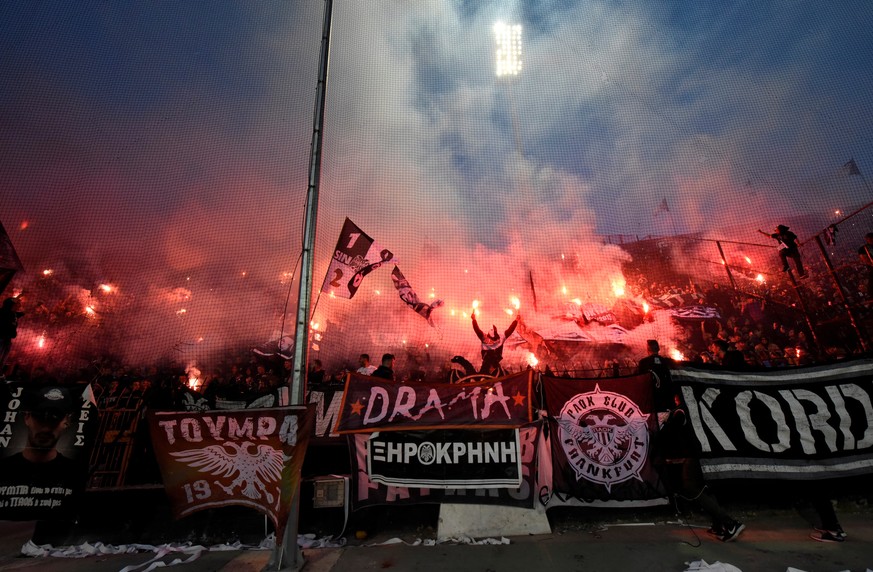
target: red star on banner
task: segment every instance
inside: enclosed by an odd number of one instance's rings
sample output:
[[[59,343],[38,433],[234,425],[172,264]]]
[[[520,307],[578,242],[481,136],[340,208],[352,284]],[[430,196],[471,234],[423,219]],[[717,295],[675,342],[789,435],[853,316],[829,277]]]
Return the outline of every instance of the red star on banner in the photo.
[[[527,397],[521,394],[521,393],[517,391],[517,393],[513,396],[512,397],[514,401],[516,406],[523,406],[526,398]]]
[[[359,399],[357,400],[351,404],[351,412],[352,414],[361,415],[361,412],[364,406],[361,403]]]

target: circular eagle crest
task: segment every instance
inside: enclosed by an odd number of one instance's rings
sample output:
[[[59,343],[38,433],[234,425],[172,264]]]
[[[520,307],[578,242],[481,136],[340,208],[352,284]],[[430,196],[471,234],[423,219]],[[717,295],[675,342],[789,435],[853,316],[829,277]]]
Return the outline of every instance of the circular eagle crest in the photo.
[[[647,426],[648,414],[642,414],[636,403],[621,394],[601,391],[598,384],[593,392],[576,395],[565,403],[558,418],[558,437],[569,463],[573,467],[577,480],[583,479],[604,485],[609,491],[613,485],[635,478],[642,481],[640,472],[647,458],[649,436]]]

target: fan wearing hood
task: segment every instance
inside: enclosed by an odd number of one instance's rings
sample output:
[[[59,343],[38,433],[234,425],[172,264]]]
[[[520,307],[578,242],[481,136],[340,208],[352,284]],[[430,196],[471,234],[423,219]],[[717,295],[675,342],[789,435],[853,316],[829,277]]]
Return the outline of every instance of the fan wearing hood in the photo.
[[[486,333],[482,331],[478,324],[475,310],[471,314],[473,328],[481,343],[482,366],[479,373],[491,375],[498,375],[500,368],[500,363],[503,357],[503,347],[506,340],[516,329],[520,315],[518,313],[501,338],[495,325]]]

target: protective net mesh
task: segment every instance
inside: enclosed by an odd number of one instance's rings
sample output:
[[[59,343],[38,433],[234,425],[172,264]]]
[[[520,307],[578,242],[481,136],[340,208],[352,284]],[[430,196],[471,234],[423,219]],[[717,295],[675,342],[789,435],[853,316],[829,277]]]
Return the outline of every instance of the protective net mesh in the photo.
[[[859,351],[868,319],[866,273],[857,252],[871,226],[866,172],[873,163],[870,55],[872,6],[869,2],[728,4],[622,2],[379,2],[333,2],[316,239],[310,360],[319,359],[330,375],[358,365],[358,354],[396,354],[398,376],[438,378],[464,367],[460,355],[479,368],[481,344],[470,322],[475,305],[482,330],[503,334],[520,314],[519,326],[505,343],[503,367],[609,374],[632,368],[650,337],[688,359],[706,359],[710,340],[722,335],[754,362],[816,359]],[[279,378],[293,332],[324,5],[321,0],[278,3],[4,3],[0,8],[3,49],[0,118],[0,217],[22,263],[4,295],[19,295],[23,315],[7,365],[23,375],[92,376],[101,368],[153,367],[186,375],[197,385],[263,364]],[[343,297],[352,276],[331,266],[347,219],[391,258],[365,273],[353,298]],[[796,233],[809,277],[784,272],[772,234],[779,223]],[[367,256],[340,260],[354,272],[377,260]],[[835,270],[829,271],[815,237],[823,240]],[[497,60],[516,68],[498,77]]]

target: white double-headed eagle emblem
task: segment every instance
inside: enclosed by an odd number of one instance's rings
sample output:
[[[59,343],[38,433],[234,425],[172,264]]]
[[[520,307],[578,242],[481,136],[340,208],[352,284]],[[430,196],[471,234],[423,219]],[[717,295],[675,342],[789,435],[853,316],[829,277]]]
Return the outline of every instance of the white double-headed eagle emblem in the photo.
[[[589,458],[602,465],[613,465],[623,457],[630,443],[639,429],[639,425],[645,426],[644,422],[632,421],[627,424],[614,424],[610,422],[622,421],[620,417],[608,412],[600,416],[591,413],[585,417],[581,425],[566,419],[558,418],[558,422],[562,430],[566,431],[575,440],[588,446],[586,453]]]
[[[193,449],[170,453],[179,460],[201,472],[227,479],[237,475],[228,487],[218,480],[213,482],[229,495],[234,494],[234,488],[239,487],[240,494],[255,501],[266,495],[268,503],[273,504],[275,497],[268,489],[280,480],[283,466],[283,453],[265,444],[256,445],[247,441],[240,444],[229,441],[221,445],[217,444],[198,449]]]

